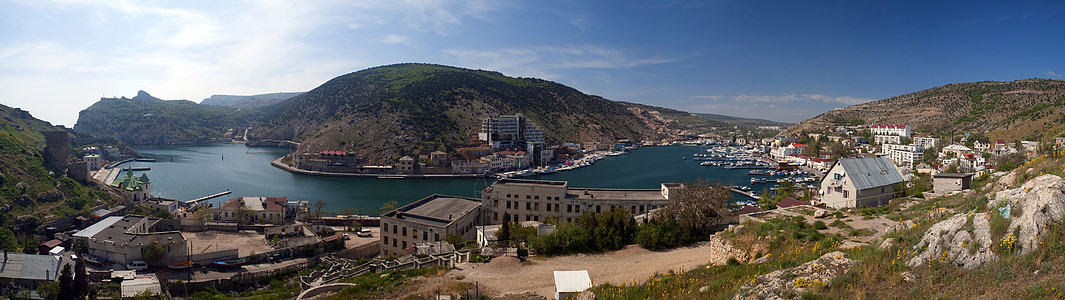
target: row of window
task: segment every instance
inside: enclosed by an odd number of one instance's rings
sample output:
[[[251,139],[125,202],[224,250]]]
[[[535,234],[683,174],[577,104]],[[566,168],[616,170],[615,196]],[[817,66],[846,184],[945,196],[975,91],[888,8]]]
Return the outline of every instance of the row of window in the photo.
[[[525,199],[530,200],[539,200],[541,196],[537,195],[525,195]],[[520,195],[516,194],[505,194],[505,197],[509,199],[511,198],[516,199],[520,199]],[[547,200],[552,200],[559,201],[561,197],[557,197],[547,196],[544,198]]]
[[[654,205],[641,205],[639,206],[629,206],[630,212],[632,214],[641,214],[659,207]],[[567,204],[567,212],[573,212],[580,213],[580,205]],[[538,215],[525,215],[525,221],[541,221]],[[493,221],[497,222],[501,221],[500,217],[498,212],[493,212]],[[596,213],[600,213],[603,212],[603,206],[596,204],[595,209]],[[521,214],[515,214],[511,221],[520,221]],[[547,204],[547,211],[551,211],[552,204]],[[559,207],[558,204],[554,204],[555,211],[558,212]],[[616,208],[614,206],[607,206],[608,210]],[[509,201],[507,201],[507,208],[510,208]],[[571,220],[567,220],[569,223]]]
[[[393,234],[398,234],[404,237],[407,236],[408,227],[400,227],[395,224],[391,224],[391,230]],[[471,223],[459,228],[460,234],[458,235],[463,236],[474,228],[474,224]],[[426,230],[422,230],[420,235],[422,241],[428,242],[430,232]],[[411,228],[411,237],[416,240],[419,238],[419,233],[418,229]],[[432,242],[437,242],[441,240],[440,233],[432,233],[433,237]],[[382,222],[381,226],[383,235],[388,232],[389,225]],[[383,243],[387,246],[389,243],[389,236],[383,236]],[[397,247],[397,242],[398,238],[392,238],[391,243],[393,247]],[[401,249],[407,249],[407,242],[403,240]]]

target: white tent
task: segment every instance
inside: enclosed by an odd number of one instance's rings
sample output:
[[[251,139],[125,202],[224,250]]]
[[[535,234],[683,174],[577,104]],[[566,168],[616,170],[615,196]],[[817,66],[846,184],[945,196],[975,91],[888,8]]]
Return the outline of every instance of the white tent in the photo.
[[[554,271],[555,291],[555,299],[563,299],[570,296],[575,295],[579,292],[584,291],[592,287],[592,283],[588,274],[587,270],[582,270],[578,271]]]

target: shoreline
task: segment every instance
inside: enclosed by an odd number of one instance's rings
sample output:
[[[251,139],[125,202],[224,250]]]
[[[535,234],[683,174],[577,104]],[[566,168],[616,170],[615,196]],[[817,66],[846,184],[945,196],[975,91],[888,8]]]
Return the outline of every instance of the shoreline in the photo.
[[[314,171],[304,170],[292,167],[280,162],[286,156],[283,156],[271,161],[271,165],[277,168],[296,174],[316,176],[331,177],[364,178],[393,179],[460,179],[483,178],[495,178],[492,174],[403,174],[369,174],[347,173],[341,173]]]

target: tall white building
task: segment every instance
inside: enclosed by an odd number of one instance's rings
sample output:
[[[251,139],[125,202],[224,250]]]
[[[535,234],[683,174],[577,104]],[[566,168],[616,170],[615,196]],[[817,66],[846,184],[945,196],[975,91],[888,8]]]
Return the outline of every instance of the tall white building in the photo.
[[[519,147],[526,147],[528,143],[538,143],[543,144],[545,141],[541,129],[535,124],[519,113],[514,115],[493,117],[486,118],[482,123],[482,131],[479,136],[480,140],[485,141],[493,148],[500,149]]]
[[[920,146],[925,149],[936,148],[940,142],[940,138],[928,137],[913,137],[913,143]]]
[[[908,125],[871,125],[870,129],[874,135],[892,135],[906,137],[911,137],[911,127]]]
[[[884,144],[882,150],[897,166],[913,168],[914,163],[920,161],[923,157],[924,148],[919,145],[913,144],[908,145],[888,144]]]

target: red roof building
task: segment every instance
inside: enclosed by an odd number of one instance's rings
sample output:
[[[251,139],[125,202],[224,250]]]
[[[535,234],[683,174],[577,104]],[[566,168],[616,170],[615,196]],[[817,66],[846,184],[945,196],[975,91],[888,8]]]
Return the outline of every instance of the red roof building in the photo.
[[[777,207],[784,208],[803,205],[807,205],[811,204],[807,201],[798,200],[790,197],[788,197],[777,203]]]

